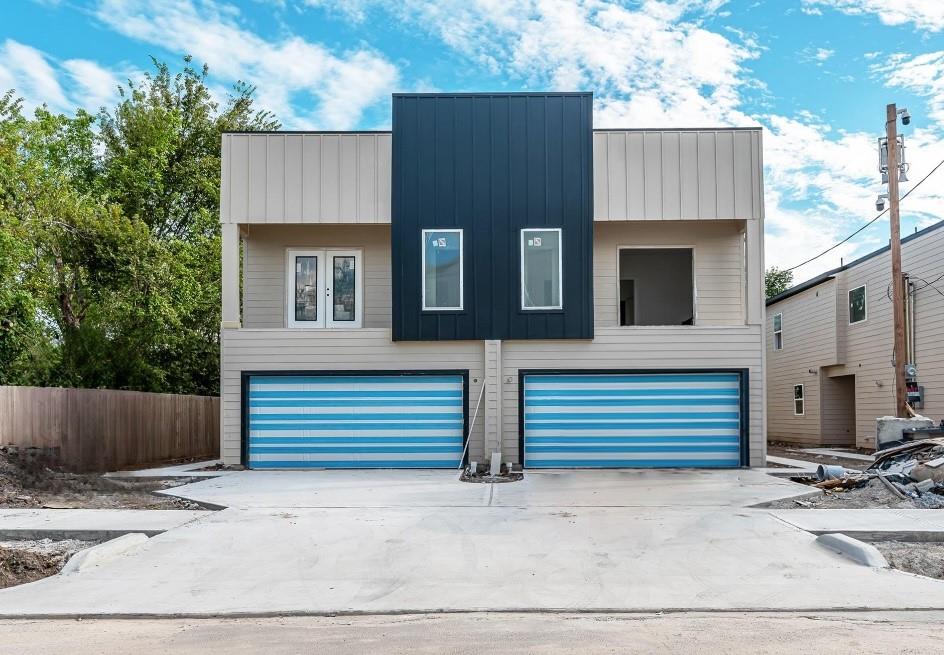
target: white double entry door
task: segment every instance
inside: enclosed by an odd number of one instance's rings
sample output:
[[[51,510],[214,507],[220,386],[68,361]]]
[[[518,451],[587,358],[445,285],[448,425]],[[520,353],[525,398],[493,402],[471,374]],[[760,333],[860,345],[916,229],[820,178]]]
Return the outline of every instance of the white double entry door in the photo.
[[[358,328],[362,326],[362,294],[363,284],[362,251],[351,249],[344,250],[324,249],[288,249],[286,285],[287,292],[286,323],[290,327],[327,328]]]

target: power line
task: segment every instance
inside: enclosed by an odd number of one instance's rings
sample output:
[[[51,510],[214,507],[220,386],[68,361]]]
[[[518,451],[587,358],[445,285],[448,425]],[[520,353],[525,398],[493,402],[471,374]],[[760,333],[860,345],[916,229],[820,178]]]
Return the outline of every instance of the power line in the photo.
[[[866,229],[889,211],[890,207],[885,209],[855,231],[843,239],[822,252],[807,260],[790,268],[785,269],[785,272],[792,271],[809,263],[821,257],[835,249]],[[915,184],[904,194],[900,198],[901,201],[908,196],[944,164],[944,160],[942,160],[927,174]]]

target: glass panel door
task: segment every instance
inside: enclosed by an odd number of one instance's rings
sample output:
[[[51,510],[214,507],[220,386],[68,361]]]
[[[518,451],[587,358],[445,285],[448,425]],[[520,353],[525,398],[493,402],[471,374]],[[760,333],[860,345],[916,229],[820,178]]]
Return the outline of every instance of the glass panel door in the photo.
[[[354,328],[362,326],[361,311],[362,275],[360,263],[360,253],[356,251],[339,251],[326,251],[326,259],[328,270],[327,288],[325,293],[327,313],[325,327]]]

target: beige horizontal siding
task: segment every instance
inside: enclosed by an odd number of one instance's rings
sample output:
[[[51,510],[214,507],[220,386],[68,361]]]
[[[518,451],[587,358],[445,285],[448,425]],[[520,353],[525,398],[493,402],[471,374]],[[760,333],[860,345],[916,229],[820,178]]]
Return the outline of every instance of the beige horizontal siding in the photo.
[[[674,223],[628,222],[599,223],[594,226],[594,319],[596,328],[618,326],[618,248],[625,246],[663,247],[680,246],[695,247],[696,325],[702,326],[723,325],[741,325],[745,324],[743,235],[740,221],[697,222],[687,221]]]
[[[739,221],[650,223],[642,222],[596,224],[594,232],[594,301],[595,323],[596,327],[614,327],[618,325],[617,251],[620,246],[693,246],[695,250],[697,325],[744,325],[744,280],[743,235]],[[285,326],[285,252],[287,248],[363,248],[364,286],[364,327],[388,328],[391,320],[390,227],[381,225],[340,226],[322,225],[249,225],[246,229],[244,252],[243,325],[249,328],[276,328]]]
[[[357,248],[363,250],[361,261],[364,271],[363,326],[369,328],[389,328],[391,323],[390,227],[386,225],[339,226],[335,225],[249,225],[244,248],[243,325],[248,328],[279,328],[285,326],[285,311],[286,249],[291,248],[333,248],[340,249]]]
[[[836,283],[833,279],[768,308],[766,326],[768,439],[810,445],[820,445],[821,421],[819,367],[837,363],[836,331]],[[773,350],[773,316],[782,312],[783,338],[783,350]],[[803,416],[794,416],[793,394],[795,384],[804,384],[805,412]]]
[[[891,365],[893,343],[891,302],[889,295],[890,279],[890,253],[886,252],[838,274],[842,284],[842,315],[837,324],[845,331],[846,351],[845,366],[830,370],[831,375],[856,374],[857,442],[862,447],[874,447],[875,417],[895,414],[894,371]],[[915,360],[919,373],[918,382],[925,387],[926,396],[924,409],[920,412],[937,420],[944,418],[944,351],[940,348],[944,340],[944,297],[933,288],[925,287],[915,293]],[[944,230],[938,229],[902,245],[902,268],[905,273],[931,281],[944,271]],[[867,288],[867,321],[848,326],[847,292],[864,284]],[[944,291],[940,279],[935,286]]]
[[[752,466],[763,466],[765,454],[763,431],[763,386],[760,325],[735,328],[651,328],[629,331],[612,328],[600,329],[594,341],[514,341],[501,343],[501,410],[494,403],[482,409],[473,432],[470,451],[472,457],[486,458],[484,417],[500,417],[502,428],[502,449],[504,460],[518,462],[518,369],[563,368],[633,369],[638,368],[748,368],[750,379],[750,445]],[[351,370],[468,369],[470,373],[470,413],[479,395],[486,354],[484,342],[391,342],[389,330],[368,329],[344,331],[268,330],[223,330],[223,377],[222,381],[223,455],[228,464],[240,462],[240,373],[244,370]]]
[[[598,328],[593,341],[510,341],[502,343],[503,415],[503,452],[505,459],[518,460],[518,373],[519,369],[675,369],[683,368],[720,369],[749,368],[750,458],[751,466],[764,466],[766,454],[766,442],[763,429],[763,395],[764,383],[761,344],[762,326],[743,326],[738,328],[711,327],[695,328],[671,327],[628,330],[617,328]]]
[[[222,334],[222,457],[227,464],[238,464],[241,457],[240,404],[241,371],[322,370],[352,371],[363,370],[435,370],[454,369],[469,370],[469,395],[473,404],[478,397],[483,377],[484,348],[482,342],[443,341],[437,342],[392,342],[389,329],[322,330],[262,329],[245,329],[223,329]],[[481,422],[477,422],[471,436],[470,451],[473,455],[484,452],[484,433]]]
[[[792,423],[780,398],[784,395],[785,378],[801,376],[804,368],[825,367],[827,376],[855,375],[856,442],[859,447],[874,447],[875,421],[877,417],[894,413],[894,371],[891,364],[893,342],[891,304],[888,294],[891,281],[889,252],[885,252],[836,274],[836,280],[818,286],[767,308],[769,430],[772,439],[784,432],[774,426]],[[944,342],[944,296],[932,287],[925,287],[915,292],[915,360],[919,373],[919,383],[925,387],[925,405],[921,413],[937,420],[944,418],[944,352],[939,345]],[[944,250],[944,229],[937,229],[901,245],[903,272],[931,281],[944,272],[941,254]],[[835,285],[836,301],[831,338],[818,322],[806,320],[788,322],[788,312],[794,312],[796,303],[807,304],[812,293],[828,285]],[[810,356],[802,364],[793,362],[791,354],[786,350],[777,357],[772,351],[772,315],[784,311],[785,343],[798,340],[809,343]],[[867,289],[867,321],[848,325],[848,291],[864,284]],[[815,430],[806,441],[818,443],[823,437]],[[832,356],[828,343],[836,342],[836,357]],[[944,293],[944,285],[940,279],[935,285]],[[816,311],[807,310],[806,316],[816,315]]]
[[[392,134],[388,133],[310,133],[223,134],[222,143],[221,218],[222,223],[390,223],[391,211]],[[763,217],[761,130],[603,130],[594,132],[594,221],[639,220],[755,219]]]

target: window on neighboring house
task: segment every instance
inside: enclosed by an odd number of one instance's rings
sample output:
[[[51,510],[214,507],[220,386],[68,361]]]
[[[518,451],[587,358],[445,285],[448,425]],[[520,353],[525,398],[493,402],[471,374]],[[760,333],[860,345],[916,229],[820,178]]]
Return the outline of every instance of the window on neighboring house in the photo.
[[[423,243],[422,280],[422,310],[463,310],[463,231],[459,229],[423,229],[422,234]]]
[[[804,384],[794,385],[794,416],[801,416],[805,414],[804,399]]]
[[[560,228],[521,229],[521,306],[523,310],[562,310],[562,232]]]
[[[361,308],[362,270],[360,264],[361,252],[351,250],[307,250],[289,249],[287,253],[286,286],[286,323],[288,327],[315,328],[356,328],[361,326]]]
[[[867,317],[866,286],[864,285],[853,289],[848,292],[849,308],[849,323],[852,324],[865,321]]]
[[[774,350],[783,350],[782,318],[782,313],[779,313],[773,316],[773,330]]]
[[[620,248],[618,254],[619,326],[660,326],[695,325],[694,251],[691,247],[681,248]]]

